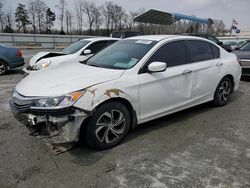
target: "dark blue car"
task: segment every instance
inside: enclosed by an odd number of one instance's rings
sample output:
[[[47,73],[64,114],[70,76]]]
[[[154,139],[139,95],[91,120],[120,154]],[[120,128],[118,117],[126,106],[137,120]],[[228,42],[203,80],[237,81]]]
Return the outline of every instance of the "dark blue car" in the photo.
[[[13,47],[9,47],[2,45],[0,45],[0,76],[5,74],[8,70],[16,68],[21,67],[25,64],[21,49]]]

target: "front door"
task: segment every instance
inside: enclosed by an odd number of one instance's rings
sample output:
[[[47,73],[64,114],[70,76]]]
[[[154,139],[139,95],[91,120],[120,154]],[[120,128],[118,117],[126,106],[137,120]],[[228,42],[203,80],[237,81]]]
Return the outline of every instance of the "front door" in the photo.
[[[144,68],[152,62],[158,61],[167,63],[167,68],[164,72],[150,73],[146,71],[139,74],[139,89],[140,111],[140,116],[141,122],[143,122],[159,117],[176,110],[176,111],[180,108],[185,107],[191,101],[192,85],[192,70],[191,65],[187,63],[188,56],[185,41],[175,41],[164,45],[157,50],[146,64]]]

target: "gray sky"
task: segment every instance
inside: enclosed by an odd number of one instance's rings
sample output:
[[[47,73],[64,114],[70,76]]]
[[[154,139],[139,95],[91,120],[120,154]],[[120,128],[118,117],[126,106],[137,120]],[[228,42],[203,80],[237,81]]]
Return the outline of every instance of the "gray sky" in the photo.
[[[164,11],[174,12],[191,15],[196,15],[197,17],[218,19],[223,20],[228,29],[231,25],[233,17],[239,24],[240,29],[244,30],[245,29],[250,30],[250,0],[114,0],[112,1],[122,6],[122,7],[128,11],[131,10],[137,10],[140,8],[144,8],[147,10],[152,8]],[[18,3],[26,3],[30,0],[2,0],[4,4],[5,8],[12,7],[13,11],[15,9]],[[57,11],[55,6],[59,0],[43,0],[49,6],[50,6],[53,11]],[[69,8],[73,11],[74,9],[74,0],[66,0]],[[103,3],[108,0],[93,0],[98,5],[104,4]]]

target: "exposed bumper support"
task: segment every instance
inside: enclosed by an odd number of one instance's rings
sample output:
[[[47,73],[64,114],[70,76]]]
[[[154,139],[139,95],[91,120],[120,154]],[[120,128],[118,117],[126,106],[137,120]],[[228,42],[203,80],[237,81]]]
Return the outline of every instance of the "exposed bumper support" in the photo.
[[[20,114],[13,112],[17,120],[22,123],[25,124],[30,131],[32,135],[36,137],[46,141],[53,144],[57,144],[73,142],[77,142],[79,138],[80,131],[82,123],[87,116],[89,116],[85,113],[77,110],[73,113],[68,115],[40,115],[28,114],[24,113]]]

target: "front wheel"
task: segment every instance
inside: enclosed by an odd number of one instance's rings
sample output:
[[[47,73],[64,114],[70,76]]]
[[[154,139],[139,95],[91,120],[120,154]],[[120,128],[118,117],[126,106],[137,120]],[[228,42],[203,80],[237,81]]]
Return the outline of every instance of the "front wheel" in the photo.
[[[88,124],[86,130],[86,139],[87,143],[91,148],[100,150],[104,149],[108,149],[117,145],[121,142],[128,132],[130,127],[131,121],[129,112],[127,108],[122,103],[116,102],[109,102],[101,106],[95,111],[93,115],[88,122]]]
[[[220,82],[218,85],[214,95],[214,99],[213,101],[215,106],[223,106],[227,104],[230,98],[232,93],[233,93],[233,84],[230,78],[226,77],[224,77]]]

